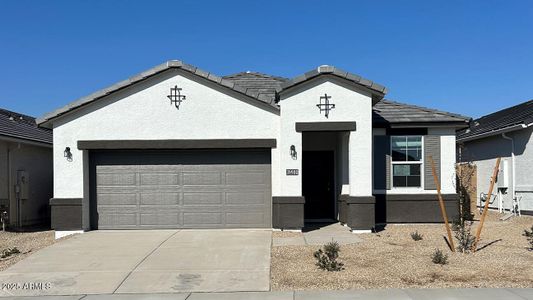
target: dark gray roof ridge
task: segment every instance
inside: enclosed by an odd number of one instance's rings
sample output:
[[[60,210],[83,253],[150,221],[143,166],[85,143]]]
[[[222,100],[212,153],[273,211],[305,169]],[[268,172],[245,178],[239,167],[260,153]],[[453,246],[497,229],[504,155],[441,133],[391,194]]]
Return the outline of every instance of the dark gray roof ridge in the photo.
[[[295,77],[281,84],[278,92],[282,91],[324,74],[328,74],[336,76],[345,79],[362,86],[367,88],[381,95],[383,95],[388,92],[386,87],[370,80],[364,78],[360,76],[343,70],[334,66],[327,65],[323,65],[301,75]]]
[[[239,72],[227,75],[222,76],[222,78],[227,78],[227,79],[236,77],[237,76],[248,75],[248,74],[252,75],[259,76],[267,78],[271,78],[277,80],[281,82],[287,81],[290,79],[280,76],[272,75],[264,73],[253,71],[242,71],[244,72]]]

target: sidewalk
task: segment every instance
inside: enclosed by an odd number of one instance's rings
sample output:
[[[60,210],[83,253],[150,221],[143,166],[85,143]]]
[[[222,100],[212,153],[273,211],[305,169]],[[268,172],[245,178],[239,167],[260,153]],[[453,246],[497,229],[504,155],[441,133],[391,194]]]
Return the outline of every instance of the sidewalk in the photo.
[[[533,300],[533,288],[527,289],[481,289],[393,289],[371,290],[335,291],[305,291],[283,292],[242,292],[220,293],[191,293],[169,294],[114,294],[92,295],[54,296],[0,298],[1,299],[25,299],[66,300],[136,300],[141,299],[160,300],[204,300],[208,299],[227,300],[307,300],[331,299],[334,300],[363,299],[367,300],[382,299],[407,300],[445,300],[461,299],[476,300],[480,299],[487,300],[520,300],[529,299]]]

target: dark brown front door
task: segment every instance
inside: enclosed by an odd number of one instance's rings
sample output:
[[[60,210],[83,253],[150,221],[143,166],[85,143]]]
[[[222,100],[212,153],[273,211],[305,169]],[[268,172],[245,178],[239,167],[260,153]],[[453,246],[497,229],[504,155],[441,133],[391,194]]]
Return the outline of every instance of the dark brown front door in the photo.
[[[303,189],[303,196],[305,197],[304,218],[308,220],[317,219],[335,219],[334,210],[334,151],[303,151],[302,181]]]

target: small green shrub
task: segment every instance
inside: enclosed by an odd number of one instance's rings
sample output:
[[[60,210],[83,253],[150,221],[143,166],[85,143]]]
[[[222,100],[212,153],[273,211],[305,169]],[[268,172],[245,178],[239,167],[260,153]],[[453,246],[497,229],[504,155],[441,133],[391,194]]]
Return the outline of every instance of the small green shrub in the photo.
[[[411,232],[410,234],[411,238],[415,241],[419,241],[423,239],[423,235],[419,233],[417,232],[419,231],[414,231],[416,232]]]
[[[323,246],[323,250],[321,249],[317,250],[314,254],[314,256],[317,260],[316,265],[321,269],[329,271],[339,271],[343,269],[344,263],[337,261],[339,254],[340,250],[340,246],[337,242],[333,241]]]
[[[8,248],[4,250],[0,253],[0,258],[6,258],[14,254],[17,254],[21,252],[15,247],[12,248]]]
[[[528,250],[533,251],[533,226],[531,226],[531,231],[525,230],[524,231],[523,236],[525,236],[529,243],[529,247]]]
[[[0,223],[2,223],[2,231],[5,231],[8,223],[9,217],[7,210],[0,210]]]
[[[432,262],[436,264],[444,265],[448,263],[448,256],[443,253],[440,249],[436,249],[432,256]]]
[[[466,221],[459,223],[455,224],[452,228],[454,232],[455,239],[457,240],[457,250],[463,253],[470,253],[473,245],[475,241],[475,236],[471,232],[472,225],[472,221]]]

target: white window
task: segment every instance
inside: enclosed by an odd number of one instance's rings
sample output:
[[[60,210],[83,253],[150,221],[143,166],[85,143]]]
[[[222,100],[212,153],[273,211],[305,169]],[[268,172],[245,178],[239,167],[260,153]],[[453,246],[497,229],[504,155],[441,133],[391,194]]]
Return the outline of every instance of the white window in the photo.
[[[422,136],[391,136],[391,148],[392,180],[392,185],[395,188],[410,187],[421,187],[422,179],[422,163],[423,159]]]

